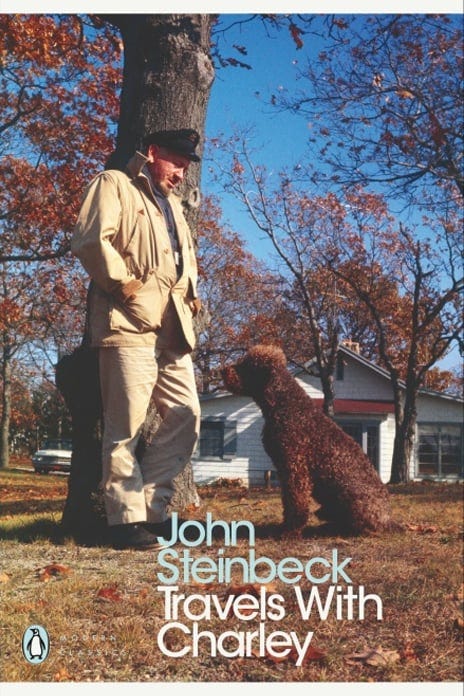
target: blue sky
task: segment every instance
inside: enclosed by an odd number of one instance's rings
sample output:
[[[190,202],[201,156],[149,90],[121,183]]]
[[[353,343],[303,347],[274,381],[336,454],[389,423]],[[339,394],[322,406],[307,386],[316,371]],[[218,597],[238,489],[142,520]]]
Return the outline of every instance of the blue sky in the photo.
[[[262,154],[269,162],[278,166],[298,157],[307,134],[305,123],[300,119],[290,118],[288,114],[279,114],[267,104],[271,95],[279,92],[282,87],[289,88],[296,84],[296,75],[311,53],[318,49],[314,37],[306,37],[303,49],[298,50],[287,29],[278,30],[265,28],[258,18],[254,21],[233,27],[221,38],[221,48],[224,55],[233,55],[252,66],[251,70],[231,67],[221,68],[217,71],[208,109],[207,134],[211,135],[220,130],[231,130],[234,125],[255,125],[260,138],[266,146]],[[227,26],[250,17],[250,15],[222,15],[219,26]],[[247,50],[247,56],[242,56],[233,50],[233,44],[243,44]]]
[[[306,146],[308,131],[304,120],[285,113],[279,113],[269,105],[270,96],[279,92],[281,88],[291,88],[295,85],[298,70],[305,62],[312,51],[317,50],[316,42],[312,37],[307,38],[303,49],[298,50],[288,31],[284,28],[280,31],[266,29],[258,19],[252,22],[238,24],[227,32],[221,40],[221,50],[223,55],[236,57],[252,66],[251,70],[233,67],[221,68],[217,71],[216,78],[212,88],[206,123],[206,138],[212,138],[222,132],[226,135],[237,129],[241,131],[250,127],[254,128],[253,144],[259,148],[259,163],[276,172],[286,166],[297,163]],[[270,243],[264,240],[260,241],[256,230],[245,214],[240,213],[239,204],[215,186],[208,172],[208,162],[203,165],[202,183],[204,192],[217,191],[221,193],[222,205],[225,219],[245,240],[255,255],[266,257],[270,248]],[[251,15],[222,15],[219,26],[230,26]],[[247,55],[243,56],[233,50],[234,43],[247,47]]]

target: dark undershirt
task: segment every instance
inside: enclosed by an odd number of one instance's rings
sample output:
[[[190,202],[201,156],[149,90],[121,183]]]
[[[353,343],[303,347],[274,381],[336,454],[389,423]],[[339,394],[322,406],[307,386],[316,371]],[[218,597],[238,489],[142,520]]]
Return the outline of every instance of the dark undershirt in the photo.
[[[179,241],[178,237],[177,228],[171,207],[167,197],[155,187],[148,171],[145,171],[149,179],[154,196],[164,216],[176,265],[178,276],[179,278],[183,270],[181,269],[182,260]]]

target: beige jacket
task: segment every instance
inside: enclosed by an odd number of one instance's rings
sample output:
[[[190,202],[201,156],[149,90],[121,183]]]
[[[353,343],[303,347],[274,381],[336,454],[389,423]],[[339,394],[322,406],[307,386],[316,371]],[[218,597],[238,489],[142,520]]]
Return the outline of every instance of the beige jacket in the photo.
[[[183,262],[183,275],[177,280],[174,258],[164,217],[151,191],[149,178],[141,171],[148,159],[138,151],[129,162],[126,173],[115,170],[105,171],[96,176],[87,188],[71,244],[72,253],[79,258],[92,280],[89,298],[89,320],[90,342],[93,347],[144,345],[154,344],[166,309],[171,297],[188,347],[193,351],[195,339],[189,302],[196,297],[197,271],[194,247],[189,228],[183,215],[181,201],[175,194],[169,198],[177,227]],[[116,299],[122,286],[136,278],[144,283],[133,298],[124,304]]]

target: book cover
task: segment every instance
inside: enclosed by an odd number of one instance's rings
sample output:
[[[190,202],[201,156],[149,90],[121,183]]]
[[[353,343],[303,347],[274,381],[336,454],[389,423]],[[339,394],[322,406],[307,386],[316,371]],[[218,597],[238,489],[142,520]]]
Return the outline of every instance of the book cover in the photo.
[[[0,696],[86,689],[124,691],[254,692],[298,693],[314,689],[321,693],[407,690],[409,694],[435,687],[453,696],[462,690],[463,585],[462,580],[462,424],[456,410],[459,399],[441,400],[437,395],[422,404],[424,458],[418,461],[417,480],[388,488],[397,529],[356,536],[331,529],[317,518],[317,503],[310,501],[309,521],[300,534],[286,534],[282,527],[282,497],[279,483],[262,458],[259,415],[250,402],[203,400],[203,417],[210,427],[204,443],[206,453],[196,461],[199,502],[172,512],[172,530],[161,551],[117,551],[106,545],[84,545],[62,536],[59,529],[69,485],[66,475],[36,473],[29,456],[14,456],[8,468],[0,469],[0,617]],[[376,459],[382,478],[391,460],[393,401],[380,393],[376,381],[364,413],[355,410],[353,393],[343,394],[345,427]],[[7,41],[0,57],[0,84],[18,66],[10,65]],[[279,149],[289,153],[297,139],[292,127],[279,134]],[[0,294],[0,329],[9,326],[15,315]],[[287,28],[298,52],[302,41],[313,40],[291,23]],[[225,120],[223,91],[215,104],[214,127]],[[344,365],[360,367],[362,361],[347,347]],[[307,379],[306,388],[313,397],[321,397],[321,387]],[[367,377],[383,379],[382,374],[363,362]],[[24,12],[0,0],[1,12]],[[258,478],[252,480],[250,460],[256,457]],[[0,233],[8,238],[0,202]],[[23,402],[13,403],[14,417],[25,410]],[[6,141],[0,159],[9,158],[11,142]],[[241,77],[234,76],[234,94],[241,91]],[[272,117],[265,130],[268,135],[277,132]],[[246,110],[242,103],[235,105],[234,116]],[[360,389],[361,379],[352,379],[350,388]],[[245,64],[243,46],[234,49]],[[265,69],[260,79],[267,84],[271,78]],[[54,48],[44,46],[44,61]],[[266,257],[269,248],[263,245],[259,255]],[[217,456],[218,436],[223,450]],[[5,182],[12,173],[3,169]],[[260,246],[252,234],[250,243]]]

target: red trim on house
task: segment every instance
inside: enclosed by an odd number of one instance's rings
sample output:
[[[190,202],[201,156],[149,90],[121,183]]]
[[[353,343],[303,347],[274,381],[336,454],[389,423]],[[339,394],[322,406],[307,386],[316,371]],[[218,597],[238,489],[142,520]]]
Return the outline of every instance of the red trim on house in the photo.
[[[354,400],[344,399],[335,399],[334,403],[335,415],[350,414],[387,414],[394,413],[394,403],[389,401]],[[318,406],[322,408],[323,404],[323,399],[313,399],[313,402]]]

